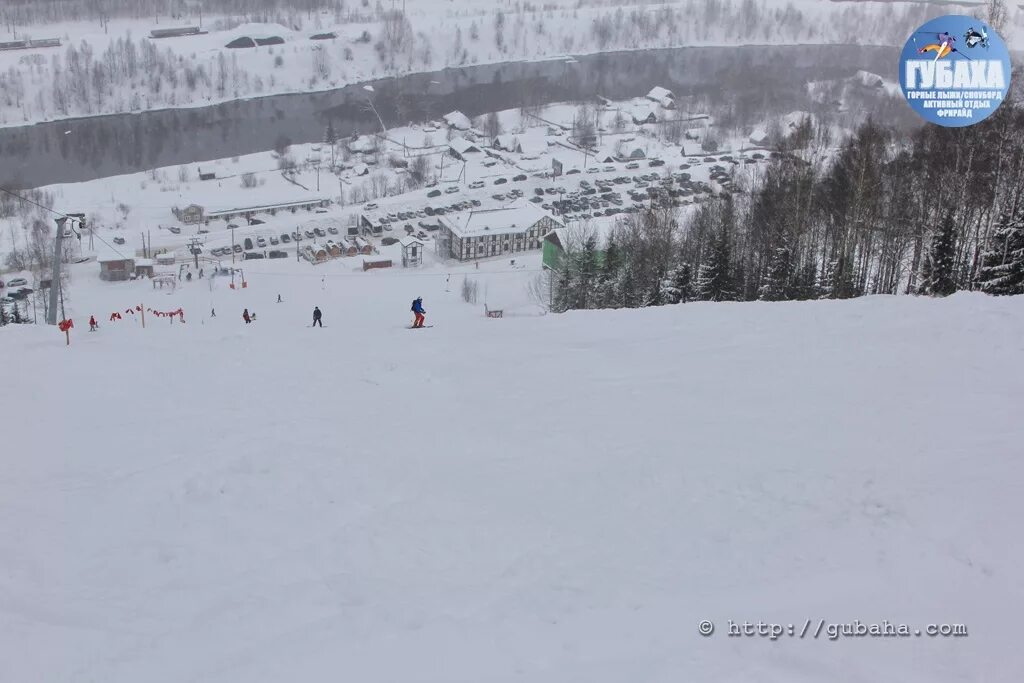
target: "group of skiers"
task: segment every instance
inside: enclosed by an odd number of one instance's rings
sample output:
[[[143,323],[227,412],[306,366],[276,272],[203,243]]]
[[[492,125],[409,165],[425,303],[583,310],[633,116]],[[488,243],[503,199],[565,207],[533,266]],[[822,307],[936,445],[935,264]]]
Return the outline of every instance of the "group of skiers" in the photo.
[[[412,328],[420,328],[424,327],[425,316],[426,312],[422,304],[422,297],[417,297],[412,303],[411,311],[414,315],[414,320],[412,324]],[[318,306],[315,306],[313,312],[313,321],[311,327],[318,326],[322,328],[322,313]],[[242,312],[242,317],[245,323],[248,324],[256,320],[255,311],[251,312],[246,308]],[[278,295],[278,303],[282,302],[280,295]],[[211,317],[216,316],[211,310]]]
[[[412,302],[411,311],[414,315],[414,319],[411,328],[420,328],[424,327],[425,316],[426,312],[422,304],[422,297],[418,297]],[[313,312],[313,322],[311,327],[316,326],[323,327],[322,322],[322,313],[318,306],[315,306]],[[256,320],[256,316],[255,311],[250,312],[248,308],[244,308],[242,318],[247,325]],[[90,331],[97,331],[98,325],[94,316],[90,316],[89,323],[90,327]],[[215,310],[211,308],[211,317],[216,317]],[[281,295],[278,295],[277,303],[282,303]]]

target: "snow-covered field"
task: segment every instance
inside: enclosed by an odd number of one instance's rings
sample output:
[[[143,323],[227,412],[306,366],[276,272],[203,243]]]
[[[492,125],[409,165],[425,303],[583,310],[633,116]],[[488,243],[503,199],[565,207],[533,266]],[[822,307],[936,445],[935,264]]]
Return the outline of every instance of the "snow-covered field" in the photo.
[[[0,467],[0,680],[130,683],[329,681],[779,681],[1017,681],[1024,662],[1015,628],[1024,604],[1018,524],[1021,513],[1024,298],[959,294],[944,300],[874,297],[842,302],[718,304],[488,319],[457,295],[464,272],[477,279],[494,307],[523,303],[533,261],[524,272],[494,262],[463,272],[433,270],[354,273],[333,262],[316,271],[277,261],[247,264],[245,290],[200,280],[163,294],[146,283],[99,283],[95,264],[72,266],[72,346],[52,327],[11,325],[0,330],[0,354],[24,371],[3,373],[4,442]],[[791,624],[868,622],[966,624],[967,637],[801,639],[727,636],[728,620]],[[184,307],[186,324],[155,318],[106,323],[109,313],[140,303],[161,311]],[[422,295],[433,330],[407,331],[409,301]],[[308,329],[313,305],[324,310],[325,329]],[[697,634],[704,618],[717,624],[711,638]],[[241,323],[242,307],[259,313],[254,325]],[[86,332],[89,314],[102,320],[99,333]]]
[[[0,52],[0,126],[18,126],[46,120],[173,107],[196,107],[237,99],[276,94],[328,90],[371,79],[459,66],[618,50],[711,45],[814,44],[899,45],[922,22],[942,12],[983,13],[977,3],[939,5],[913,2],[826,2],[819,0],[772,0],[761,2],[689,0],[677,3],[547,1],[539,5],[493,0],[449,2],[421,0],[403,3],[405,20],[386,19],[385,8],[353,8],[345,14],[293,12],[257,22],[238,17],[204,17],[205,35],[150,40],[150,30],[199,25],[199,15],[180,18],[112,19],[107,24],[72,22],[53,25],[3,26],[0,40],[61,38],[62,47]],[[1004,37],[1008,44],[1020,48],[1024,15],[1011,2]],[[226,44],[241,38],[281,38],[285,43],[248,49],[227,49]],[[331,40],[311,40],[312,35],[335,34]]]

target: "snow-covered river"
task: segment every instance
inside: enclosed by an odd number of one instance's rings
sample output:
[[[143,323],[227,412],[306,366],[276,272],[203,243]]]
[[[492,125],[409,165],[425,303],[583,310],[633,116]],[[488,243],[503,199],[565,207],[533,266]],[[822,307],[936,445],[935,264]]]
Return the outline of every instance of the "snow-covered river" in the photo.
[[[600,95],[615,99],[644,95],[655,84],[670,88],[680,97],[695,96],[706,104],[728,104],[739,122],[755,122],[771,114],[818,107],[807,99],[806,82],[851,77],[860,69],[894,79],[898,51],[891,47],[831,46],[754,46],[685,48],[608,53],[553,60],[464,67],[373,82],[373,102],[386,124],[430,120],[456,108],[471,116],[492,111],[562,101],[586,101]],[[61,182],[85,181],[112,175],[264,151],[287,139],[291,144],[323,140],[329,120],[340,137],[380,127],[366,101],[371,94],[359,83],[337,90],[240,100],[203,108],[163,110],[62,121],[0,130],[0,182],[8,186],[32,187]]]

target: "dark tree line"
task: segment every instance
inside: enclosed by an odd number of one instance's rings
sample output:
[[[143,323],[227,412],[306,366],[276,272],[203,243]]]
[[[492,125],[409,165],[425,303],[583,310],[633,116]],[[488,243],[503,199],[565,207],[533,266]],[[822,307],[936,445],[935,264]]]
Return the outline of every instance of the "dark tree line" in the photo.
[[[983,124],[957,129],[928,125],[905,137],[870,119],[827,155],[815,141],[828,140],[807,120],[785,139],[783,154],[772,161],[751,190],[706,201],[683,221],[674,209],[654,207],[624,219],[602,240],[582,227],[554,279],[554,309],[634,307],[690,301],[840,299],[872,294],[920,294],[944,296],[960,290],[979,290],[995,294],[1024,294],[1024,109],[1008,101]]]

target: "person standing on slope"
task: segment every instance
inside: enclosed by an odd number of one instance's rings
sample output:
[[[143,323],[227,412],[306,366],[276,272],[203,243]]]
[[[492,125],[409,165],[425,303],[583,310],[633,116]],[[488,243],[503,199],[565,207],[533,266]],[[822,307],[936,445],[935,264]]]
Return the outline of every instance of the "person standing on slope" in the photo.
[[[315,306],[313,313],[313,325],[310,327],[319,325],[322,329],[322,324],[321,320],[322,318],[322,314],[319,308]]]
[[[242,316],[245,323],[248,324],[251,322],[251,318],[247,308],[245,308]]]
[[[411,310],[415,315],[415,319],[412,328],[419,328],[423,327],[426,312],[422,306],[422,298],[418,297],[413,301]]]
[[[98,327],[95,317],[92,314],[89,319],[90,331],[95,331],[99,328]]]

